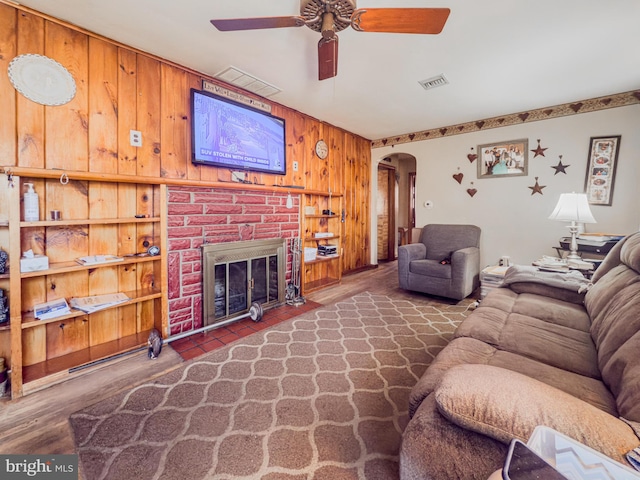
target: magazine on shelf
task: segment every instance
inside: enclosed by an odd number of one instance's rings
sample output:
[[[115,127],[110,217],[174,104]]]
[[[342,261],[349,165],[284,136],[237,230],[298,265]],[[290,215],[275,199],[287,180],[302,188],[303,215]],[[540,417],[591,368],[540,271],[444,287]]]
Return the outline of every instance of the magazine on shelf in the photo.
[[[80,257],[76,259],[76,262],[82,265],[95,265],[107,263],[119,262],[124,260],[125,258],[114,255],[90,255],[88,256]]]
[[[86,313],[91,313],[129,301],[129,297],[123,293],[115,293],[111,294],[97,295],[85,297],[75,297],[70,300],[70,303],[73,308],[80,310]]]
[[[67,314],[71,313],[69,306],[65,299],[63,298],[39,304],[34,305],[34,317],[41,320],[46,320],[58,317]]]

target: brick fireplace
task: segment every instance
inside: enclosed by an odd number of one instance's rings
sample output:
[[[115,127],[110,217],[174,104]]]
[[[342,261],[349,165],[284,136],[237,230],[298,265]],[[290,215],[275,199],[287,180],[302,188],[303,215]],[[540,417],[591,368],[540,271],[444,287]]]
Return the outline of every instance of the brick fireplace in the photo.
[[[259,192],[255,191],[197,187],[173,187],[168,188],[168,262],[169,332],[173,335],[202,327],[202,257],[201,246],[205,243],[224,243],[249,240],[290,239],[299,236],[299,196],[292,193],[293,206],[290,210],[286,206],[287,194],[279,192]],[[291,256],[288,251],[286,257],[286,282],[291,279]]]

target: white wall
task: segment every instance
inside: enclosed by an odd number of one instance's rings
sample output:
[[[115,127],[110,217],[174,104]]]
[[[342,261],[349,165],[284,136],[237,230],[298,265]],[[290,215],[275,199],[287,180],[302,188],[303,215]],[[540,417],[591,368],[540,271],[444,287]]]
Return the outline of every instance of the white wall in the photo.
[[[623,107],[454,136],[381,148],[372,149],[373,173],[377,170],[377,163],[386,156],[402,152],[416,156],[417,197],[416,225],[420,226],[429,223],[472,223],[481,227],[481,265],[495,264],[502,255],[509,255],[514,263],[527,264],[543,255],[555,255],[553,248],[561,237],[569,235],[566,224],[548,219],[561,193],[584,191],[590,136],[622,135],[612,206],[590,206],[597,223],[586,225],[586,231],[626,234],[639,230],[640,223],[640,104]],[[470,163],[466,154],[475,153],[477,145],[512,140],[528,137],[530,150],[535,149],[539,138],[546,155],[537,157],[529,150],[528,176],[477,179],[477,161]],[[551,168],[559,163],[560,154],[564,165],[570,165],[564,175]],[[543,187],[541,195],[528,188],[535,184],[535,176]],[[461,185],[451,176],[459,172],[464,175]],[[423,205],[426,200],[431,200],[435,206],[427,210]],[[469,188],[477,188],[476,196],[472,197],[465,191]],[[377,257],[376,245],[372,245],[373,263]],[[376,231],[376,220],[372,217],[372,232]],[[372,185],[375,199],[376,185]]]

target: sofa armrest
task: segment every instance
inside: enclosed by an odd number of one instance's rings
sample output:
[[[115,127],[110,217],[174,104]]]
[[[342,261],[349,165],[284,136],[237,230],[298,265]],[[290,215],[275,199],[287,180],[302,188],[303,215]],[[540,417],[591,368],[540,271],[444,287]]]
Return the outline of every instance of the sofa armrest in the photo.
[[[506,444],[514,437],[526,442],[537,425],[546,425],[618,461],[624,461],[624,454],[639,445],[640,441],[627,423],[567,393],[519,373],[493,366],[468,364],[452,367],[443,377],[434,394],[439,412],[450,421],[462,427],[491,437]]]

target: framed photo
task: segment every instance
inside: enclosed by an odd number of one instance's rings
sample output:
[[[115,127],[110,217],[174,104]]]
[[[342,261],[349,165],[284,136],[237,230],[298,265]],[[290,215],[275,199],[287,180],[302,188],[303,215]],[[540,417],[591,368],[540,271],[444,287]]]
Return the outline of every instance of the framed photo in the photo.
[[[612,200],[621,136],[617,136],[595,137],[591,137],[590,142],[585,183],[585,191],[590,204],[595,205],[612,206]]]
[[[516,176],[526,176],[528,171],[528,139],[519,139],[510,141],[498,142],[478,146],[476,151],[478,156],[477,173],[478,178],[494,178]]]

